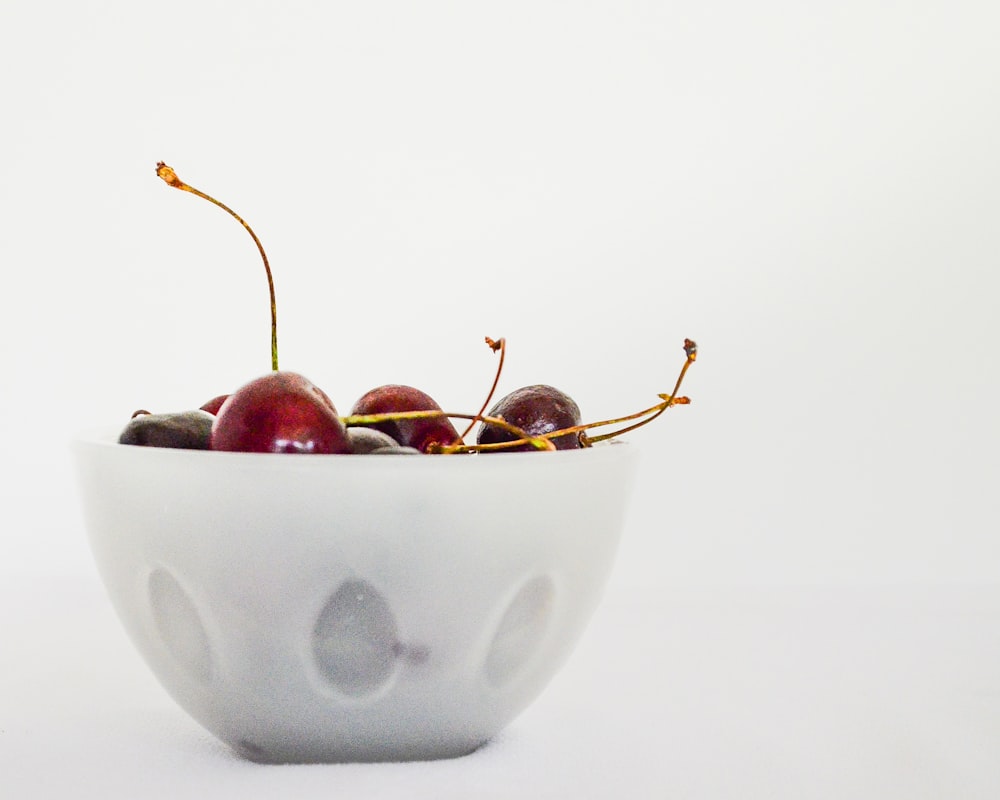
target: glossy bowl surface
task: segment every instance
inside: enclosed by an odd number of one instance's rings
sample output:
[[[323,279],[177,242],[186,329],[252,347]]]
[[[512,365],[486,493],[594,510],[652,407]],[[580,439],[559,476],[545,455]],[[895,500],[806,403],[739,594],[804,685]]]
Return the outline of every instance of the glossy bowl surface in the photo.
[[[434,759],[467,754],[495,735],[537,696],[567,658],[599,600],[616,552],[636,463],[634,446],[617,442],[580,451],[435,456],[393,455],[345,456],[248,454],[162,449],[116,444],[117,431],[81,436],[73,445],[86,527],[101,578],[128,634],[163,686],[194,719],[245,757],[263,762],[332,762]]]

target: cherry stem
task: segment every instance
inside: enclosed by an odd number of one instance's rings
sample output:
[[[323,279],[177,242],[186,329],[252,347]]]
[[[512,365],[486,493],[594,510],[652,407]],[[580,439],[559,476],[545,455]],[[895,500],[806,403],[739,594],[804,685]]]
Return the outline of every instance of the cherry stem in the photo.
[[[647,424],[673,406],[690,404],[690,399],[677,394],[688,370],[697,357],[697,344],[689,339],[684,339],[684,349],[687,356],[676,380],[672,394],[660,394],[661,402],[653,406],[625,416],[573,426],[534,436],[500,417],[484,416],[481,410],[478,414],[451,413],[440,410],[428,410],[389,412],[367,415],[352,415],[340,418],[345,425],[373,425],[381,422],[408,419],[438,418],[443,417],[471,420],[473,424],[479,421],[499,427],[518,437],[514,440],[488,444],[439,446],[433,452],[446,454],[503,450],[529,444],[540,450],[556,450],[552,439],[575,434],[579,436],[581,444],[586,447],[594,443],[618,436]],[[587,438],[585,431],[595,428],[632,421],[640,421],[609,433]],[[501,363],[504,350],[504,339],[495,342],[487,338],[487,342],[492,348],[501,350]]]
[[[670,394],[660,394],[661,402],[643,410],[624,416],[565,428],[536,436],[529,435],[526,431],[509,423],[501,417],[482,416],[482,412],[475,415],[449,413],[437,410],[402,412],[390,412],[381,414],[345,417],[341,420],[346,424],[373,424],[384,421],[404,419],[447,417],[480,421],[497,426],[517,436],[515,440],[488,444],[440,446],[435,452],[444,453],[455,453],[497,451],[529,444],[540,450],[556,450],[552,439],[575,434],[580,437],[581,444],[587,448],[594,443],[616,437],[647,424],[674,405],[688,405],[691,399],[677,394],[688,370],[697,358],[697,345],[693,340],[684,339],[684,348],[686,357]],[[639,420],[635,423],[608,433],[588,438],[586,431],[595,428],[627,422]],[[502,340],[489,345],[495,349],[503,347]]]
[[[341,422],[347,426],[373,425],[388,421],[439,418],[445,417],[458,419],[479,420],[489,423],[508,431],[519,438],[517,444],[527,443],[540,450],[556,450],[548,436],[532,436],[522,429],[505,421],[499,417],[484,416],[480,414],[454,413],[433,409],[424,410],[389,412],[365,415],[352,415],[341,417]],[[449,453],[469,452],[471,448],[465,445],[459,444],[450,446],[442,446],[434,452]]]
[[[477,422],[482,421],[482,416],[485,412],[497,388],[505,359],[506,345],[505,338],[502,337],[498,340],[494,340],[489,337],[485,337],[485,342],[494,352],[499,351],[500,354],[496,372],[492,385],[487,396],[478,412],[472,419],[459,437],[463,442]]]
[[[269,289],[271,322],[271,362],[273,371],[278,371],[277,326],[275,292],[272,274],[266,253],[259,239],[250,226],[235,212],[229,207],[212,197],[180,180],[172,168],[161,161],[156,164],[156,174],[170,186],[193,194],[204,199],[220,208],[236,219],[252,238],[257,247],[263,261]]]
[[[648,417],[626,427],[608,433],[595,436],[585,436],[585,441],[587,445],[613,438],[636,429],[649,423],[673,405],[686,405],[691,401],[686,397],[676,397],[666,394],[662,394],[663,402],[641,412],[621,418],[603,421],[580,426],[584,431],[592,428],[624,422],[642,417],[648,414]]]
[[[676,395],[690,366],[697,359],[697,344],[689,339],[684,339],[684,349],[687,357],[680,371],[672,393],[659,395],[663,402],[626,416],[573,426],[542,434],[537,437],[548,440],[576,433],[585,447],[597,442],[607,440],[621,435],[647,424],[674,405],[686,405],[690,403],[690,398]],[[586,431],[594,428],[623,423],[637,419],[641,421],[620,429],[594,437],[587,437]],[[523,445],[528,438],[522,438],[517,440],[489,445],[479,445],[465,448],[471,450],[488,450],[508,448]]]
[[[697,357],[697,345],[693,340],[685,339],[684,344],[686,359],[682,366],[671,393],[660,395],[664,402],[655,407],[655,413],[643,420],[627,427],[594,437],[585,437],[588,442],[592,443],[609,439],[631,431],[649,423],[673,405],[686,404],[690,402],[687,397],[678,397],[678,392],[688,370]],[[593,427],[603,424],[614,424],[628,420],[628,417],[616,420],[611,420],[604,423],[595,423]],[[646,412],[640,412],[639,417],[653,409]]]

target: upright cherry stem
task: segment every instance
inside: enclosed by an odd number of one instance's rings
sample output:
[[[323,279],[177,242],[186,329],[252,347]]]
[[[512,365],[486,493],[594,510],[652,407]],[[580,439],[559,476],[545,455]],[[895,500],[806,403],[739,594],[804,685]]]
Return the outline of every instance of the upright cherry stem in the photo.
[[[460,436],[460,440],[464,441],[465,437],[469,434],[476,423],[482,421],[482,416],[486,411],[498,385],[499,379],[502,371],[505,358],[506,346],[505,338],[502,337],[498,340],[494,340],[489,337],[485,337],[485,342],[494,352],[499,351],[500,355],[499,360],[493,382],[487,396],[477,414],[472,418],[467,426]]]
[[[157,175],[172,187],[191,193],[208,201],[230,214],[249,233],[257,247],[263,261],[269,289],[271,322],[271,363],[273,372],[278,370],[277,327],[275,291],[273,279],[267,256],[259,239],[250,226],[233,210],[221,202],[180,180],[172,168],[161,161],[157,163],[156,170]]]

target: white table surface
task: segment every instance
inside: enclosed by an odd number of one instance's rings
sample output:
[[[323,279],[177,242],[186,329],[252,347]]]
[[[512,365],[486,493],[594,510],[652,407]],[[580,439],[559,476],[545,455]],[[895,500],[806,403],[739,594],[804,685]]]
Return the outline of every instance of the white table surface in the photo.
[[[95,575],[47,576],[7,575],[0,590],[0,797],[221,798],[519,798],[906,798],[994,798],[1000,795],[1000,586],[763,587],[656,587],[611,581],[602,606],[568,664],[531,708],[494,741],[466,758],[428,763],[365,765],[264,766],[242,761],[185,715],[160,688],[127,641]]]

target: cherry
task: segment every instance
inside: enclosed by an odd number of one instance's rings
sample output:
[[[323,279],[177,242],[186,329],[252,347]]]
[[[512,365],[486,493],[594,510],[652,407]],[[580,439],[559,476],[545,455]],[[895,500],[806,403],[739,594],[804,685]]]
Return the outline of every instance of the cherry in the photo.
[[[200,409],[216,416],[222,405],[229,396],[228,394],[224,394],[215,397],[208,401],[200,407]]]
[[[214,450],[280,453],[351,453],[352,449],[346,430],[328,396],[300,374],[289,372],[272,371],[240,388],[227,399],[220,409],[212,426],[210,446]]]
[[[208,449],[213,419],[212,415],[201,410],[176,413],[154,414],[144,411],[136,412],[119,437],[119,443],[125,444],[155,447],[189,449]]]
[[[352,446],[352,453],[361,454],[369,453],[382,448],[391,448],[398,447],[399,443],[389,435],[372,427],[358,426],[349,426],[346,431]]]
[[[392,446],[379,447],[369,451],[369,455],[422,455],[421,451],[414,448],[400,445]]]
[[[428,453],[439,447],[449,447],[461,443],[461,436],[448,418],[443,416],[388,420],[369,424],[371,427],[390,436],[400,445],[414,448],[423,453]],[[440,407],[429,395],[411,386],[391,384],[374,388],[357,400],[352,409],[351,416],[362,416],[398,412],[441,411]]]
[[[488,417],[498,417],[534,436],[543,436],[581,423],[581,412],[575,401],[563,392],[551,386],[536,384],[515,390],[498,401],[488,413]],[[518,436],[487,421],[480,427],[476,442],[481,445],[496,444],[515,441]],[[573,433],[550,438],[556,449],[575,449],[582,446],[580,437]],[[536,449],[527,444],[505,447],[505,451],[519,451]]]

